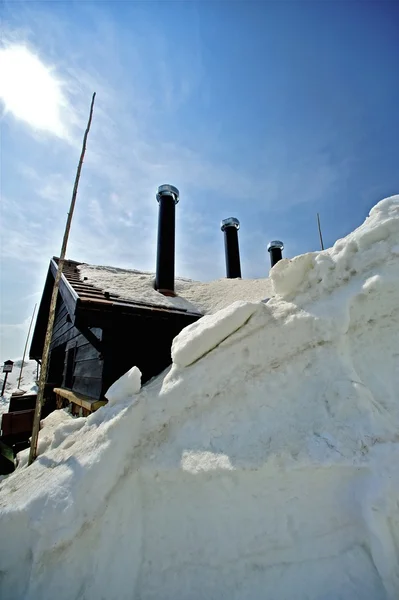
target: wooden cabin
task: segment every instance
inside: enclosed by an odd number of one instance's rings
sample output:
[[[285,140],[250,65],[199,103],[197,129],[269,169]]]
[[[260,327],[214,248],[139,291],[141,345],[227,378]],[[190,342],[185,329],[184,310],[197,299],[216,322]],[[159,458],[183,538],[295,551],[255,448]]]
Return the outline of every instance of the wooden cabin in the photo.
[[[162,372],[171,362],[171,347],[173,339],[183,328],[199,319],[201,314],[182,308],[170,308],[124,298],[85,281],[80,276],[78,267],[81,263],[69,260],[64,262],[64,268],[60,283],[53,334],[51,342],[49,366],[45,394],[47,412],[50,406],[54,409],[70,404],[73,413],[85,416],[106,403],[105,394],[110,385],[135,365],[141,370],[143,383]],[[30,358],[41,361],[51,298],[58,260],[54,257],[50,263],[30,348]]]
[[[156,197],[159,206],[156,272],[153,285],[149,282],[144,294],[137,293],[137,286],[132,289],[116,285],[117,274],[124,270],[101,267],[95,269],[111,270],[111,277],[106,280],[82,276],[80,268],[90,266],[71,260],[65,261],[59,289],[54,326],[50,349],[50,358],[45,391],[45,412],[51,407],[58,408],[70,403],[74,413],[86,415],[106,403],[105,394],[109,387],[133,366],[137,366],[142,374],[142,383],[159,374],[171,363],[171,348],[173,340],[183,328],[198,320],[203,315],[197,306],[180,297],[175,296],[175,208],[179,200],[179,189],[169,184],[158,186]],[[53,258],[50,263],[30,349],[30,358],[40,362],[42,356],[53,286],[57,270],[58,258]],[[241,277],[238,238],[239,220],[230,217],[221,223],[225,236],[226,268],[228,278]],[[145,274],[129,271],[140,278]]]

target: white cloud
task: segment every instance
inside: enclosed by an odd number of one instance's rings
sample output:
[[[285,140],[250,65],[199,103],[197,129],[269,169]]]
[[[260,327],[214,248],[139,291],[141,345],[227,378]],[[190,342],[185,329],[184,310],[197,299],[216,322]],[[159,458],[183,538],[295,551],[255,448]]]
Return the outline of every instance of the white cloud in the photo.
[[[1,340],[0,349],[0,363],[1,363],[8,359],[15,360],[22,357],[24,347],[31,319],[28,315],[23,322],[15,324],[0,324],[0,331]]]
[[[0,98],[4,101],[5,110],[12,113],[16,118],[25,122],[35,129],[43,130],[54,134],[60,137],[66,137],[66,131],[61,119],[61,110],[65,102],[60,83],[53,74],[52,70],[43,63],[40,58],[23,45],[11,45],[0,49]]]

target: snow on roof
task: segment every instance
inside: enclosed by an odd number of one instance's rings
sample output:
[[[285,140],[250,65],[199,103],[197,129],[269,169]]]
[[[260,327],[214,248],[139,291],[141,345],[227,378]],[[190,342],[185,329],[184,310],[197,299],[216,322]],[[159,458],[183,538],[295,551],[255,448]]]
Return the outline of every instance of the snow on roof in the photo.
[[[145,302],[152,305],[173,308],[180,308],[205,314],[213,313],[237,301],[258,302],[272,296],[272,287],[269,279],[221,279],[205,283],[194,281],[189,279],[177,278],[175,284],[176,297],[167,297],[154,290],[154,282],[155,276],[151,273],[105,266],[98,266],[83,264],[78,267],[81,278],[87,278],[86,283],[90,283],[106,291],[119,295],[121,300],[125,299],[131,301]]]

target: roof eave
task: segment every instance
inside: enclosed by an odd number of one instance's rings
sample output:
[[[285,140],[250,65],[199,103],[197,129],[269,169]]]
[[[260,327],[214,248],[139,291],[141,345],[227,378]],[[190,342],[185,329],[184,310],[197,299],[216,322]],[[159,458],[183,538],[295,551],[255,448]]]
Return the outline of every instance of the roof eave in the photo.
[[[44,345],[53,288],[56,275],[58,268],[57,264],[54,259],[51,259],[41,300],[33,334],[29,354],[30,359],[37,360],[41,360]],[[67,280],[64,275],[61,275],[59,289],[59,293],[65,305],[73,323],[75,322],[76,311],[80,301],[79,297]]]
[[[80,301],[76,311],[76,322],[78,326],[83,320],[89,317],[94,326],[101,326],[102,322],[114,317],[124,317],[129,318],[129,316],[135,317],[139,316],[144,317],[174,318],[183,319],[191,322],[202,317],[202,314],[188,311],[178,310],[171,308],[140,304],[118,302],[80,297]]]

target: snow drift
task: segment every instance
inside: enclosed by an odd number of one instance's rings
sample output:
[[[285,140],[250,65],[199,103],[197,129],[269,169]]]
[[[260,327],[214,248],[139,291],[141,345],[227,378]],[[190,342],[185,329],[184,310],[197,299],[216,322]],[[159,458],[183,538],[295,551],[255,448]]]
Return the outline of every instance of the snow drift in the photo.
[[[18,470],[0,484],[0,538],[8,547],[0,556],[0,594],[2,599],[186,599],[355,600],[396,600],[399,595],[399,309],[399,195],[379,202],[363,225],[331,249],[282,261],[270,272],[275,294],[267,303],[238,303],[184,330],[174,341],[172,368],[139,390],[136,375],[123,384],[127,399],[102,408],[85,420],[77,432],[64,431],[69,423],[58,425],[50,446],[31,467]]]

